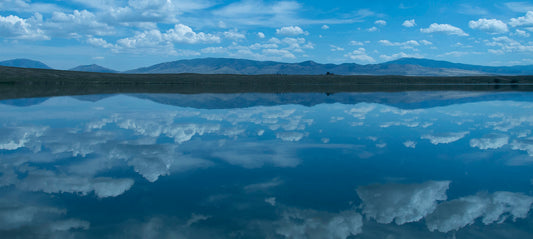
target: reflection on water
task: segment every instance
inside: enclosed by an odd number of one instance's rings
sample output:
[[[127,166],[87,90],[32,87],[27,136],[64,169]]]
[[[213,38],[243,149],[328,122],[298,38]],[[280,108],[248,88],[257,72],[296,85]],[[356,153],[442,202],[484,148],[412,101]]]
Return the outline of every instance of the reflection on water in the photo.
[[[454,237],[525,238],[533,236],[533,217],[530,212],[533,202],[533,93],[446,92],[405,92],[399,93],[318,94],[148,95],[112,95],[0,101],[0,238],[66,237],[87,238],[115,237],[132,238],[346,238],[448,238]]]

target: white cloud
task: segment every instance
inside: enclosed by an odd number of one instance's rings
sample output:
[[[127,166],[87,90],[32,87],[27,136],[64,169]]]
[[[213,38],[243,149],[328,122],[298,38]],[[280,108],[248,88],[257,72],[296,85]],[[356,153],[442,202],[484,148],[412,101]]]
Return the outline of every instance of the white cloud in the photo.
[[[525,151],[527,152],[529,156],[533,157],[533,138],[527,138],[525,139],[518,139],[514,140],[511,144],[513,150],[518,150]]]
[[[528,11],[525,16],[520,17],[516,18],[512,18],[508,24],[514,27],[520,26],[529,27],[533,26],[533,10],[529,11]]]
[[[227,31],[223,33],[225,38],[235,40],[239,40],[246,39],[246,36],[244,34],[240,33],[235,30],[231,30],[233,31]]]
[[[524,12],[533,11],[533,4],[532,4],[529,2],[506,2],[508,3],[504,3],[504,5],[513,11],[518,12]]]
[[[247,1],[243,1],[232,3],[212,12],[215,16],[225,18],[227,22],[232,22],[236,24],[247,25],[251,25],[272,26],[273,24],[277,25],[297,22],[298,20],[296,16],[298,11],[301,9],[301,4],[294,1],[280,1],[272,3],[266,3],[262,1],[254,0]]]
[[[325,30],[329,30],[327,29],[331,28],[327,25],[323,25],[321,28],[321,29]]]
[[[103,39],[101,38],[89,37],[86,42],[92,45],[104,48],[113,48],[114,46],[113,44],[109,43]]]
[[[368,32],[373,32],[378,31],[378,28],[374,26],[372,27],[367,29]]]
[[[432,45],[433,43],[429,41],[425,40],[418,41],[422,44],[425,45]]]
[[[420,31],[424,33],[444,33],[450,35],[464,36],[468,36],[468,34],[466,33],[461,29],[457,27],[447,24],[443,24],[433,23],[428,27],[430,28],[421,28]]]
[[[533,52],[533,44],[527,45],[523,45],[519,42],[506,36],[502,36],[500,37],[496,37],[492,38],[493,42],[487,42],[486,45],[489,46],[500,47],[500,50],[506,52]]]
[[[402,26],[409,28],[416,26],[415,19],[410,19],[412,20],[405,20],[402,24]]]
[[[333,45],[330,45],[331,51],[344,51],[345,49],[341,47]]]
[[[201,32],[199,33],[194,32],[190,27],[182,24],[176,24],[174,28],[170,29],[163,33],[158,30],[149,30],[137,33],[135,36],[118,40],[114,48],[115,51],[136,51],[147,50],[153,53],[163,53],[173,55],[179,54],[174,48],[174,43],[185,43],[189,44],[206,43],[216,43],[220,42],[220,37],[210,34]]]
[[[262,32],[258,32],[257,35],[259,38],[265,38],[265,34]]]
[[[353,40],[348,43],[353,46],[361,46],[365,44],[362,42],[357,41]]]
[[[494,223],[503,223],[510,215],[514,219],[527,217],[529,211],[533,202],[533,197],[527,196],[519,193],[505,192],[496,192],[489,195],[477,195],[464,197],[440,204],[434,212],[426,217],[426,222],[427,226],[430,231],[448,232],[460,229],[468,225],[474,224],[479,218],[483,224],[488,225]]]
[[[450,181],[429,181],[421,184],[378,184],[359,187],[356,191],[362,201],[363,214],[367,217],[374,219],[379,223],[387,224],[394,221],[398,226],[406,223],[418,221],[434,211],[437,207],[437,201],[447,200],[446,192],[449,187]]]
[[[42,21],[42,16],[38,13],[33,17],[28,19],[24,19],[17,16],[11,15],[5,17],[0,15],[0,37],[16,39],[37,40],[49,40],[50,38],[43,30],[38,27]]]
[[[508,32],[508,29],[507,24],[499,20],[495,19],[487,19],[484,18],[480,19],[476,20],[478,21],[473,21],[473,20],[469,22],[469,27],[473,29],[477,29],[485,31],[493,34],[504,33]]]
[[[86,10],[79,11],[75,9],[72,13],[54,12],[51,18],[43,24],[47,31],[54,35],[65,36],[67,37],[78,36],[81,34],[101,35],[110,35],[114,33],[114,28],[105,23],[101,22],[95,14]]]
[[[354,50],[344,56],[347,57],[358,62],[365,63],[371,63],[375,62],[374,58],[370,57],[372,56],[367,55],[365,48],[361,48]]]
[[[345,211],[337,213],[330,213],[311,210],[289,209],[283,212],[282,219],[274,223],[278,226],[276,233],[287,238],[302,239],[306,238],[317,239],[345,239],[352,235],[356,235],[362,232],[363,223],[362,216],[354,211]]]
[[[309,33],[305,31],[298,26],[286,26],[288,27],[283,27],[279,29],[276,29],[276,34],[280,35],[289,36],[306,35],[310,34]]]
[[[484,150],[487,149],[497,149],[502,147],[507,144],[508,144],[509,140],[509,136],[505,135],[497,134],[488,134],[490,135],[486,135],[481,138],[475,138],[470,140],[470,146],[472,147],[476,147]]]
[[[169,29],[164,35],[165,40],[172,42],[193,44],[198,43],[212,43],[212,42],[216,43],[220,42],[220,38],[211,34],[207,34],[202,32],[198,33],[194,32],[190,27],[182,24],[176,24],[173,29]]]
[[[428,139],[431,143],[436,145],[439,144],[446,144],[451,143],[457,141],[461,139],[469,133],[470,132],[466,131],[464,132],[453,132],[447,133],[435,134],[431,135],[431,134],[424,135],[420,138],[423,139]]]
[[[388,40],[379,40],[378,42],[383,45],[388,46],[400,46],[403,48],[412,48],[420,45],[417,41],[413,40],[409,40],[404,42],[391,42]]]
[[[528,37],[531,35],[525,31],[518,29],[517,30],[516,28],[515,33],[511,34],[514,35],[527,38]]]
[[[378,20],[373,23],[376,25],[384,26],[388,23],[386,21],[382,20]]]

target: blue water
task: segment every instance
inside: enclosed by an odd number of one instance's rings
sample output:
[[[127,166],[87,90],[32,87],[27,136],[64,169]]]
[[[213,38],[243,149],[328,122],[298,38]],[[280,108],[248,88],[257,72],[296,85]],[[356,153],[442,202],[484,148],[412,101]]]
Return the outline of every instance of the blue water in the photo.
[[[187,95],[158,94],[102,95],[0,101],[0,238],[315,238],[533,238],[533,92],[425,92],[314,94],[209,94]]]

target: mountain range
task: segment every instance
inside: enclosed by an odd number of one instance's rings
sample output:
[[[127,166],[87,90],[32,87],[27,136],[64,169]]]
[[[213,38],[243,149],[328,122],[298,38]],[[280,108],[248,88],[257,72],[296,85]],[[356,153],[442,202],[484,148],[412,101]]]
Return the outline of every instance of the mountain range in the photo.
[[[533,75],[533,65],[511,66],[499,66],[501,67],[473,65],[417,58],[403,58],[383,63],[362,65],[354,63],[332,64],[322,64],[312,61],[306,61],[298,63],[288,63],[269,61],[258,61],[242,59],[224,58],[199,58],[167,62],[121,72],[93,64],[80,66],[70,69],[70,71],[78,71],[110,73],[151,74],[186,73],[213,74],[240,74],[247,75],[270,74],[293,75],[320,75],[327,74],[350,75],[396,75],[419,76],[461,76],[484,75]],[[41,62],[27,59],[16,59],[0,62],[0,66],[51,69],[47,65]]]

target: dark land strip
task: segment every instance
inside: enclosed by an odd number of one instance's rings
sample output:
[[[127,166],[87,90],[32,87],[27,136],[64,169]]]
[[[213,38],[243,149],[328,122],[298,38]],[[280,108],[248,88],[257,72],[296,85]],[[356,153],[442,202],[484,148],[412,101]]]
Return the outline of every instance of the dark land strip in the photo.
[[[376,92],[424,91],[447,90],[470,91],[533,91],[533,76],[475,76],[453,77],[399,76],[348,75],[241,75],[195,74],[142,74],[98,73],[7,67],[0,67],[0,99],[7,99],[41,97],[75,95],[130,93],[171,93],[188,94],[211,93],[305,93]]]

